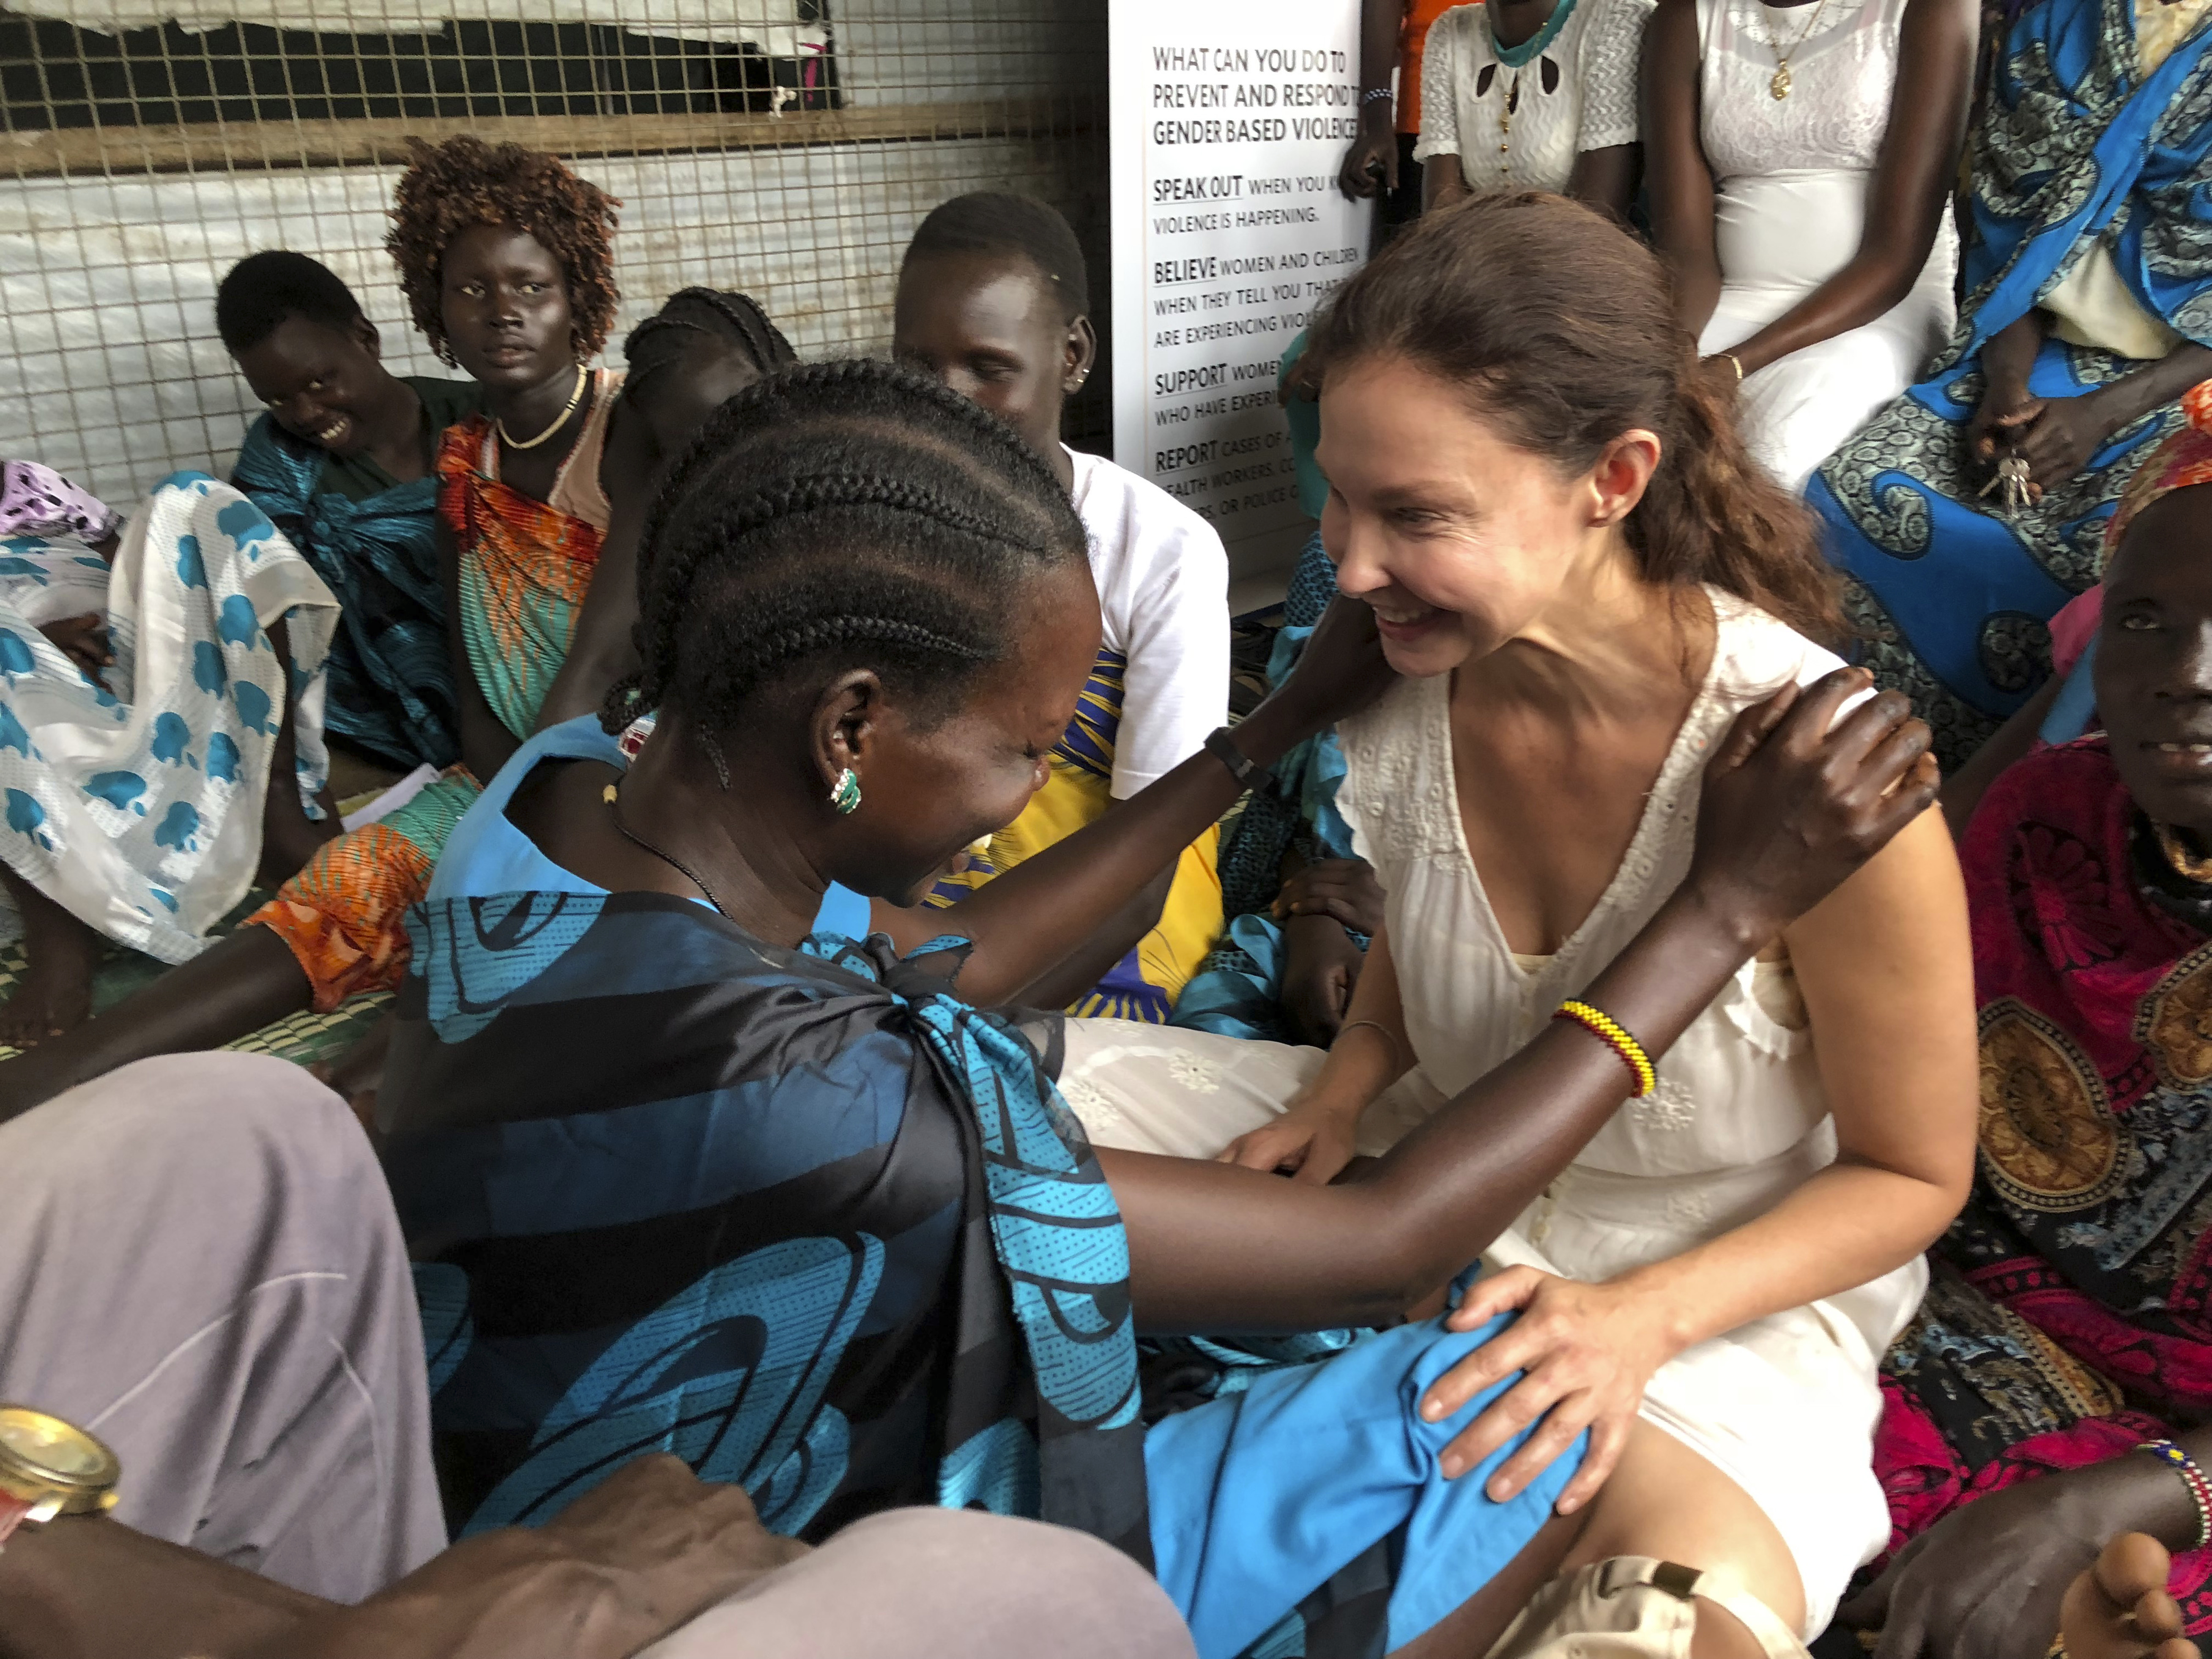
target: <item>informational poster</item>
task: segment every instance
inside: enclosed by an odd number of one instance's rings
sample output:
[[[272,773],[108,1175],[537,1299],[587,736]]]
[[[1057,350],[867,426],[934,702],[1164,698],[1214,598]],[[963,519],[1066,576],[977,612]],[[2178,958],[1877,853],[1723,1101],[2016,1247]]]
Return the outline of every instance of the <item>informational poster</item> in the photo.
[[[1335,180],[1358,123],[1358,0],[1112,0],[1109,26],[1115,460],[1185,501],[1217,527],[1228,550],[1233,578],[1288,568],[1311,529],[1298,500],[1285,421],[1277,398],[1278,362],[1318,305],[1364,261],[1373,204],[1346,199]]]

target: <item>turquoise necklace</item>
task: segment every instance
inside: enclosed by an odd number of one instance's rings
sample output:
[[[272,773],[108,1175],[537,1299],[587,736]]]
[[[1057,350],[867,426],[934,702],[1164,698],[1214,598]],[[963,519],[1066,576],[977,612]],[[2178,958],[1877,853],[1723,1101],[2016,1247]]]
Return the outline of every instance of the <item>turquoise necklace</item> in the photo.
[[[1568,21],[1577,0],[1559,0],[1539,31],[1517,46],[1506,47],[1498,41],[1495,24],[1486,6],[1485,21],[1491,32],[1492,49],[1500,66],[1512,72],[1499,118],[1501,170],[1510,173],[1510,122],[1517,108],[1521,70],[1551,45]]]
[[[1569,20],[1577,0],[1560,0],[1545,22],[1534,34],[1517,46],[1507,47],[1498,42],[1493,21],[1491,25],[1493,52],[1502,67],[1517,71],[1548,47]]]

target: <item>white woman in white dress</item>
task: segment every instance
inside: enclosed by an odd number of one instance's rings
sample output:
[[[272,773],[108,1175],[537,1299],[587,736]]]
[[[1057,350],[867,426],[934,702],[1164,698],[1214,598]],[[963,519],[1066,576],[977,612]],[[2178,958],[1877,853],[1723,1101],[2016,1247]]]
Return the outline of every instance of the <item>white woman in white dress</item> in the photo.
[[[1968,927],[1958,866],[1939,815],[1928,813],[1739,974],[1647,1075],[1633,1036],[1576,1000],[1684,882],[1707,761],[1741,710],[1835,670],[1836,594],[1809,514],[1749,464],[1716,386],[1671,323],[1656,258],[1600,215],[1557,198],[1491,196],[1423,219],[1347,286],[1315,331],[1329,497],[1322,527],[1343,592],[1371,604],[1400,685],[1340,728],[1349,770],[1338,799],[1387,894],[1386,911],[1335,1046],[1322,1052],[1098,1021],[1069,1023],[1062,1091],[1099,1145],[1234,1160],[1324,1181],[1418,1128],[1430,1111],[1564,1016],[1616,1052],[1641,1089],[1498,1242],[1455,1318],[1522,1312],[1495,1347],[1494,1373],[1526,1375],[1477,1425],[1485,1449],[1542,1419],[1492,1491],[1516,1490],[1587,1430],[1589,1455],[1561,1502],[1588,1515],[1565,1571],[1499,1654],[1556,1652],[1654,1558],[1711,1574],[1695,1592],[1700,1655],[1789,1655],[1826,1623],[1850,1576],[1887,1542],[1888,1511],[1870,1467],[1880,1355],[1913,1312],[1926,1279],[1920,1255],[1963,1202],[1973,1158],[1978,1071]]]
[[[1948,207],[1971,100],[1977,25],[1976,0],[1662,0],[1648,28],[1644,63],[1646,158],[1654,234],[1675,278],[1678,314],[1721,381],[1741,382],[1740,427],[1754,456],[1794,495],[1817,465],[1914,380],[1947,340],[1955,319],[1956,239]]]

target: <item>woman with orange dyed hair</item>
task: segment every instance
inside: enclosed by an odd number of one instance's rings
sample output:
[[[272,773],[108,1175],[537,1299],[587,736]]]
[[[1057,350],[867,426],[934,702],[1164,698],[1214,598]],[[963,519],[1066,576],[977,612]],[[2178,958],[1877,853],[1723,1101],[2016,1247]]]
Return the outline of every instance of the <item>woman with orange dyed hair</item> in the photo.
[[[627,665],[627,614],[614,604],[586,614],[586,597],[602,566],[617,567],[609,586],[629,593],[635,530],[658,458],[648,422],[622,398],[623,371],[588,368],[616,320],[611,241],[620,204],[549,155],[459,135],[434,148],[419,143],[398,187],[388,243],[416,323],[439,356],[483,386],[484,410],[444,432],[436,457],[441,563],[459,704],[462,762],[385,818],[327,843],[237,933],[30,1061],[15,1061],[0,1078],[0,1114],[145,1054],[216,1046],[310,1006],[325,1012],[355,994],[396,987],[409,958],[404,915],[423,894],[447,836],[488,779],[537,727],[592,709]]]

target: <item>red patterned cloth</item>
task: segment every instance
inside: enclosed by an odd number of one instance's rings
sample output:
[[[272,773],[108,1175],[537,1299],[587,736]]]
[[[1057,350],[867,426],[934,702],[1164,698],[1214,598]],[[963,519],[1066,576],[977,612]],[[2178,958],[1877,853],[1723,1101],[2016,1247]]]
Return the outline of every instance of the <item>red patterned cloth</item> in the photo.
[[[1876,1468],[1891,1502],[1893,1548],[1971,1498],[2045,1473],[2104,1461],[2212,1413],[2212,942],[2160,859],[2099,736],[2033,755],[2006,773],[1985,796],[1960,846],[1972,904],[1981,1050],[1979,1170],[1969,1206],[1934,1251],[1936,1273],[1926,1304],[1884,1362],[1885,1416],[1875,1443]],[[2212,1549],[2177,1557],[2172,1583],[2194,1635],[2212,1629]]]

